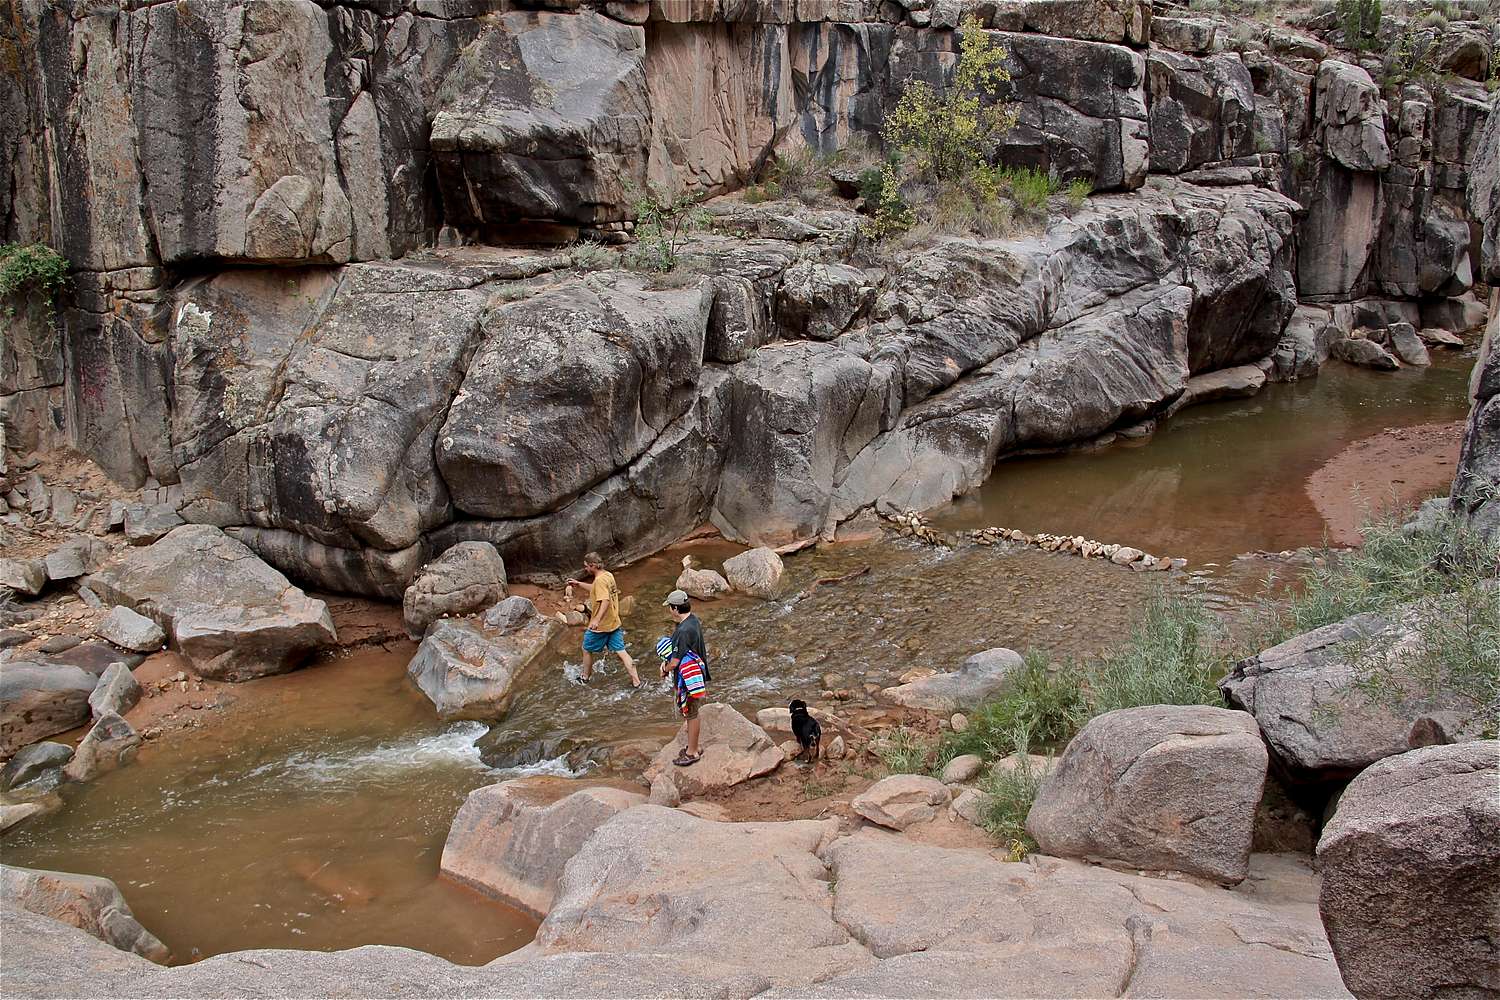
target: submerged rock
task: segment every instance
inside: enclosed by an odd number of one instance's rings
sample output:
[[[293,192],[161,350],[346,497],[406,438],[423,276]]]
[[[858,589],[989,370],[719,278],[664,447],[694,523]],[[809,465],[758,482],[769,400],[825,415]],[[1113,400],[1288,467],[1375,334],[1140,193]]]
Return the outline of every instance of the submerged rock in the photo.
[[[1317,857],[1323,877],[1319,906],[1346,985],[1360,998],[1430,998],[1500,994],[1500,970],[1495,951],[1496,921],[1500,903],[1500,743],[1492,740],[1414,750],[1374,763],[1350,783],[1318,842]]]
[[[0,901],[65,923],[125,952],[131,952],[156,963],[167,963],[172,956],[167,948],[137,921],[115,883],[108,878],[0,865]]]
[[[173,645],[192,662],[196,673],[213,679],[240,680],[288,671],[302,664],[311,654],[335,642],[335,630],[325,602],[311,598],[239,542],[210,525],[193,524],[177,528],[152,545],[131,550],[91,577],[88,585],[105,600],[128,607],[154,619],[170,635]]]
[[[1001,647],[975,654],[966,659],[957,671],[939,673],[880,691],[881,699],[904,707],[925,709],[945,714],[980,702],[1003,687],[1011,675],[1024,666],[1024,658],[1014,651]]]
[[[1090,721],[1074,738],[1041,785],[1026,821],[1026,829],[1044,853],[1096,859],[1132,868],[1179,871],[1232,885],[1245,879],[1257,808],[1266,776],[1267,754],[1253,720],[1243,713],[1203,706],[1151,706],[1111,711]]]
[[[528,666],[540,655],[563,627],[556,621],[539,617],[510,634],[489,629],[474,621],[442,619],[432,623],[407,668],[408,676],[434,704],[441,718],[499,719],[507,713],[517,683]]]
[[[440,869],[444,875],[521,908],[541,919],[551,910],[558,883],[566,864],[601,823],[618,813],[646,801],[645,795],[610,787],[590,787],[574,791],[576,783],[558,778],[522,778],[479,788],[470,793],[455,818],[443,848]]]
[[[129,723],[116,713],[107,711],[100,714],[78,745],[72,758],[63,769],[64,778],[74,782],[86,782],[101,774],[118,768],[131,760],[143,740]]]
[[[445,617],[473,614],[492,605],[506,597],[508,584],[504,561],[491,543],[480,541],[466,541],[455,544],[424,568],[403,595],[403,615],[409,633],[415,637],[422,636],[432,622]]]

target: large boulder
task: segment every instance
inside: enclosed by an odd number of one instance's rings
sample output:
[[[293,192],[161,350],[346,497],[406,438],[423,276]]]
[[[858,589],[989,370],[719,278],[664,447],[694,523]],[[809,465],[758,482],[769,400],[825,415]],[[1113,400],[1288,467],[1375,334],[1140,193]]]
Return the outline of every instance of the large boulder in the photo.
[[[108,878],[0,865],[0,901],[62,922],[79,929],[120,950],[134,953],[154,962],[166,963],[171,957],[167,948],[137,921],[115,883]]]
[[[491,606],[507,596],[507,579],[504,561],[492,544],[481,541],[465,541],[454,545],[425,567],[403,595],[403,615],[409,633],[415,637],[423,635],[431,623],[439,618],[472,614]]]
[[[441,718],[499,719],[508,711],[515,687],[528,666],[543,653],[553,638],[563,630],[556,620],[537,617],[515,630],[505,633],[471,620],[438,620],[431,625],[407,668],[408,676],[434,704]]]
[[[104,600],[125,606],[155,620],[200,675],[216,679],[242,680],[291,670],[336,639],[334,626],[325,602],[310,597],[236,540],[210,525],[194,524],[177,528],[152,545],[130,551],[89,578],[89,587]]]
[[[882,779],[852,799],[850,806],[857,814],[881,826],[900,831],[914,824],[932,820],[949,804],[950,792],[942,781],[924,775],[910,774],[897,774]]]
[[[16,659],[0,663],[0,757],[7,757],[22,747],[46,737],[72,729],[87,721],[89,714],[88,700],[97,682],[95,675],[76,666],[29,660]]]
[[[1090,721],[1069,744],[1055,768],[1045,777],[1026,821],[1027,831],[1045,853],[1097,859],[1138,869],[1179,871],[1229,884],[1240,883],[1246,876],[1257,808],[1266,776],[1267,754],[1253,720],[1243,713],[1203,706],[1152,706],[1111,711]]]
[[[4,587],[24,596],[35,596],[41,592],[47,581],[47,575],[45,565],[41,560],[0,558],[0,587]]]
[[[1319,906],[1346,986],[1360,998],[1422,998],[1500,996],[1500,966],[1496,954],[1497,918],[1500,908],[1500,744],[1493,740],[1418,749],[1374,763],[1348,785],[1322,835],[1316,852],[1323,878]]]
[[[1390,166],[1391,160],[1379,88],[1362,67],[1329,58],[1318,65],[1314,103],[1319,116],[1317,125],[1322,146],[1327,155],[1349,170],[1361,172],[1383,171]]]
[[[728,704],[710,702],[699,709],[701,759],[689,767],[678,767],[671,762],[687,746],[686,722],[679,730],[675,738],[661,749],[642,776],[647,783],[653,782],[658,775],[666,775],[684,796],[695,796],[723,790],[776,769],[784,761],[784,755],[764,730]]]
[[[783,561],[773,549],[758,547],[739,554],[725,561],[723,565],[724,577],[735,591],[759,598],[769,600],[779,596],[784,572]]]
[[[1414,607],[1387,614],[1365,613],[1303,633],[1238,663],[1217,685],[1229,705],[1252,714],[1279,770],[1291,785],[1312,785],[1331,790],[1379,759],[1406,751],[1414,722],[1433,713],[1446,714],[1461,707],[1460,702],[1397,684],[1380,697],[1357,686],[1364,669],[1373,677],[1377,657],[1385,657],[1394,679],[1409,675],[1400,663],[1419,639]],[[1361,657],[1370,658],[1363,668],[1356,669]]]
[[[554,778],[522,778],[482,787],[471,792],[452,823],[442,854],[440,872],[449,877],[543,918],[549,913],[565,865],[600,824],[621,811],[646,802],[642,794],[606,786],[577,789],[577,782]]]
[[[715,962],[758,969],[778,984],[806,984],[869,962],[869,953],[831,915],[833,891],[817,851],[837,832],[834,822],[726,823],[707,821],[677,810],[648,804],[624,811],[599,826],[565,867],[551,912],[537,932],[535,944],[542,951],[606,951],[618,954],[693,953],[712,956]]]
[[[1011,675],[1024,667],[1024,658],[1019,654],[1002,646],[969,656],[957,671],[939,673],[904,684],[885,689],[881,693],[881,699],[910,708],[918,708],[946,714],[965,706],[977,704],[1003,687]]]

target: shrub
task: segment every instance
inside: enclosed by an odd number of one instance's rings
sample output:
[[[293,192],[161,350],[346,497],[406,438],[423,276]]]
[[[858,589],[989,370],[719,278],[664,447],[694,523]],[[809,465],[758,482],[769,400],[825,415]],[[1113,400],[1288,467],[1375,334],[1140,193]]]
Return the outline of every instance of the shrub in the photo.
[[[682,262],[682,248],[693,232],[707,224],[708,216],[698,205],[696,196],[686,194],[670,201],[652,192],[635,201],[637,244],[628,256],[628,261],[635,269],[660,274],[674,271]]]
[[[924,81],[909,82],[896,106],[883,122],[882,134],[889,146],[911,157],[917,172],[933,180],[952,181],[967,177],[972,171],[985,166],[991,146],[1016,122],[1015,110],[998,100],[999,86],[1011,79],[1003,64],[1005,53],[981,27],[977,17],[966,15],[960,26],[960,53],[952,84],[940,94]]]
[[[1357,50],[1367,48],[1378,33],[1382,18],[1382,9],[1381,0],[1336,0],[1335,11],[1342,29],[1346,46]]]
[[[828,186],[826,174],[828,161],[809,148],[803,147],[786,154],[778,153],[766,171],[764,188],[770,197],[793,197],[806,203],[815,201],[818,195],[826,193]]]
[[[1047,770],[1033,766],[1029,754],[1029,745],[1019,731],[1011,745],[1012,751],[1018,755],[1014,766],[1008,768],[990,767],[980,781],[979,788],[987,797],[981,816],[982,825],[991,836],[1008,847],[1010,860],[1019,861],[1038,846],[1025,831],[1025,823]]]
[[[1077,178],[1070,182],[1065,190],[1066,197],[1072,207],[1076,209],[1081,207],[1092,192],[1093,186],[1091,182],[1084,178]]]
[[[1218,618],[1199,597],[1157,591],[1148,601],[1142,619],[1132,630],[1126,641],[1117,649],[1090,665],[1086,678],[1090,718],[1116,709],[1152,705],[1223,704],[1215,683],[1226,672],[1227,662],[1223,652],[1225,636]]]
[[[583,271],[591,271],[607,269],[613,265],[615,257],[604,244],[591,240],[583,240],[573,246],[568,252],[570,263],[573,268]]]
[[[1013,167],[1009,168],[997,168],[994,172],[996,187],[1008,194],[1020,212],[1027,215],[1040,215],[1045,213],[1049,197],[1059,191],[1059,183],[1045,171],[1031,168]]]
[[[6,243],[0,245],[0,299],[9,299],[28,294],[39,297],[49,308],[54,304],[57,295],[67,284],[68,261],[49,247],[40,243],[23,244]],[[13,315],[13,306],[6,305],[6,315]]]
[[[960,754],[975,753],[990,759],[1001,757],[1012,751],[1019,736],[1028,744],[1060,745],[1066,742],[1088,716],[1088,708],[1078,671],[1070,666],[1050,667],[1045,652],[1030,650],[1026,653],[1024,666],[1012,676],[998,696],[975,707],[970,714],[968,727],[961,733],[952,733],[946,738],[943,752],[949,759]]]
[[[928,771],[928,749],[918,733],[903,726],[898,726],[886,732],[880,739],[870,743],[870,749],[891,774],[905,773],[924,774]]]
[[[879,201],[884,184],[885,174],[882,167],[870,167],[863,170],[858,176],[859,194],[866,206],[875,206]]]

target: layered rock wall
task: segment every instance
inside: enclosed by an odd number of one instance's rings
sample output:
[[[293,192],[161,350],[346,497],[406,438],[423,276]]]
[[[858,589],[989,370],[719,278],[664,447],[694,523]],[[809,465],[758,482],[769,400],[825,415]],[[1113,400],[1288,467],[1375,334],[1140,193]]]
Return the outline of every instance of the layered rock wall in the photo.
[[[13,0],[0,17],[6,121],[0,127],[7,238],[49,241],[73,263],[73,287],[58,316],[22,312],[0,351],[0,402],[12,451],[72,442],[125,483],[181,484],[184,517],[221,526],[295,577],[327,587],[396,596],[427,557],[464,538],[490,539],[519,573],[567,563],[591,547],[621,558],[644,555],[708,520],[738,540],[781,545],[823,535],[874,503],[932,506],[979,484],[999,455],[1091,438],[1166,410],[1193,375],[1257,361],[1282,378],[1315,371],[1321,342],[1303,344],[1286,324],[1301,299],[1331,304],[1392,295],[1415,314],[1470,288],[1483,216],[1461,198],[1488,114],[1483,87],[1455,76],[1447,87],[1378,88],[1366,67],[1309,34],[1261,26],[1231,47],[1227,23],[1159,17],[1141,0],[895,3],[861,0],[523,3],[272,1],[98,4]],[[774,149],[834,150],[870,134],[910,80],[940,82],[956,63],[956,24],[972,13],[1005,49],[1018,121],[996,156],[1096,188],[1086,208],[1016,240],[938,240],[890,266],[849,264],[859,219],[851,210],[794,213],[727,202],[694,245],[704,276],[664,287],[622,271],[583,272],[565,254],[500,248],[582,235],[622,239],[642,190],[715,195],[746,185]]]

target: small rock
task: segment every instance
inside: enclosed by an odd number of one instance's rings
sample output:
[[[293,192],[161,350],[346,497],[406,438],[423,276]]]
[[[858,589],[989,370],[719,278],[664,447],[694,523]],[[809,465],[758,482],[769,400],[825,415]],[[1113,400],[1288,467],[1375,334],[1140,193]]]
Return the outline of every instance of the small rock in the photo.
[[[77,593],[79,599],[91,609],[98,610],[103,608],[103,602],[93,590],[86,586],[79,586]]]
[[[96,776],[128,763],[142,740],[127,721],[112,712],[100,716],[80,743],[72,759],[63,770],[69,781],[85,782]]]
[[[39,648],[40,652],[48,655],[63,653],[79,645],[82,641],[80,636],[64,634],[51,637],[44,641]]]
[[[508,584],[504,561],[493,545],[484,541],[465,541],[453,545],[425,567],[405,592],[403,598],[403,614],[409,633],[415,637],[421,637],[432,623],[444,617],[468,615],[492,606],[506,597]]]
[[[24,820],[35,815],[43,814],[49,811],[47,805],[41,801],[31,801],[13,804],[0,803],[0,832],[7,830]]]
[[[51,493],[51,519],[61,525],[70,526],[77,514],[78,498],[73,491],[64,487],[55,487]]]
[[[961,733],[967,730],[969,723],[968,717],[962,713],[954,713],[949,721],[951,729],[955,732]]]
[[[649,800],[650,804],[669,807],[677,807],[681,802],[681,794],[667,772],[662,772],[651,781]]]
[[[1128,565],[1141,559],[1144,555],[1141,550],[1127,546],[1120,546],[1110,557],[1110,561],[1117,565]]]
[[[689,594],[694,599],[712,599],[731,590],[730,584],[724,577],[714,570],[693,569],[691,556],[685,556],[683,560],[683,570],[676,581],[675,586]]]
[[[511,632],[523,627],[539,616],[537,610],[529,599],[519,596],[510,596],[492,606],[483,614],[483,621],[486,626],[504,632]]]
[[[851,801],[851,806],[856,813],[876,824],[900,831],[914,824],[929,821],[937,815],[937,810],[950,802],[950,792],[942,782],[922,775],[900,774],[881,779]]]
[[[984,813],[988,807],[991,796],[977,788],[967,788],[958,794],[954,799],[951,807],[954,813],[963,819],[976,826],[982,826]]]
[[[1431,364],[1427,349],[1411,325],[1404,322],[1392,323],[1389,329],[1391,348],[1402,362],[1409,365],[1425,367]]]
[[[953,758],[944,768],[939,779],[945,784],[962,783],[971,780],[978,775],[983,767],[983,759],[975,754],[965,754]]]
[[[138,703],[142,695],[142,689],[125,663],[114,663],[104,671],[88,702],[92,715],[97,719],[110,714],[123,715]]]
[[[1346,363],[1382,370],[1397,370],[1400,366],[1398,360],[1372,340],[1364,338],[1352,338],[1336,342],[1332,349],[1333,355]]]
[[[107,518],[105,523],[109,531],[123,530],[126,514],[126,504],[121,501],[116,500],[110,502]]]
[[[1465,344],[1463,338],[1449,331],[1437,328],[1425,328],[1417,331],[1417,336],[1423,341],[1430,345],[1452,348],[1463,348]]]
[[[0,651],[28,643],[32,637],[29,633],[14,629],[2,629],[0,633]]]
[[[185,523],[181,516],[171,507],[162,504],[150,505],[131,505],[126,508],[123,526],[127,541],[134,546],[150,545],[164,537],[175,528]]]
[[[165,640],[165,633],[154,621],[126,607],[117,605],[95,630],[94,634],[124,649],[144,653],[160,650]]]
[[[5,587],[25,596],[35,596],[41,592],[47,580],[45,565],[38,560],[24,559],[0,559],[0,587]]]
[[[824,746],[824,758],[831,760],[841,760],[845,756],[846,750],[844,739],[842,735],[835,735],[832,740],[828,741]]]

